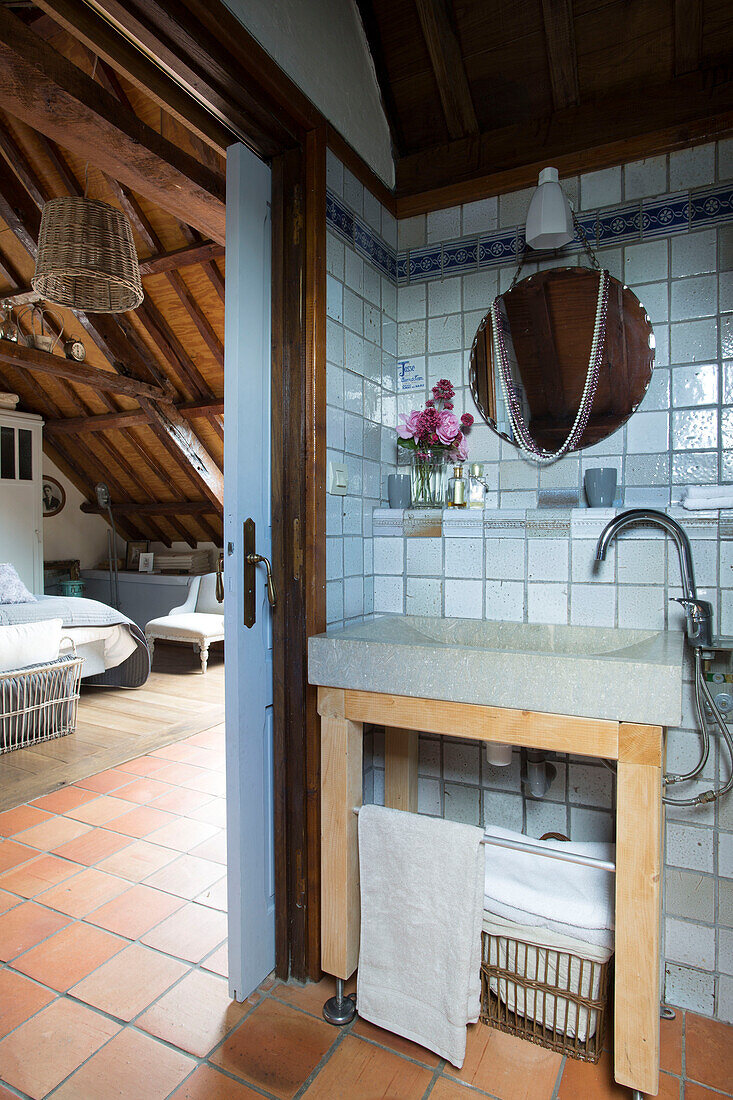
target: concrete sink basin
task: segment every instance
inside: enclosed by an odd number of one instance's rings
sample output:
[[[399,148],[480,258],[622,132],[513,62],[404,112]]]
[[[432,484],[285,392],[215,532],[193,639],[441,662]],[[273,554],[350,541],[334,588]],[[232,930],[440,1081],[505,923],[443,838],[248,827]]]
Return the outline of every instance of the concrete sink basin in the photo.
[[[681,720],[682,675],[684,638],[682,632],[527,624],[466,619],[407,616],[388,616],[314,636],[309,641],[309,681],[314,684],[382,693],[658,725],[678,725]]]

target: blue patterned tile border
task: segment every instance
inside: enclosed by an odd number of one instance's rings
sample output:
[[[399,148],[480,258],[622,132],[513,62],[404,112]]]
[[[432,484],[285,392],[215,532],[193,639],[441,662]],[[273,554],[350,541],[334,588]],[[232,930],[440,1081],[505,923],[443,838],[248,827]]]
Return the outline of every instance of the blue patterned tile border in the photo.
[[[326,219],[328,228],[350,245],[365,259],[371,263],[382,274],[395,283],[398,278],[398,260],[396,251],[360,217],[348,208],[339,197],[327,188],[326,199]]]
[[[439,244],[397,252],[335,194],[327,190],[326,213],[328,227],[384,275],[399,285],[453,276],[491,268],[515,264],[525,245],[523,226],[517,226]],[[659,239],[702,228],[733,222],[733,186],[726,184],[696,191],[671,194],[602,210],[585,212],[577,216],[592,248],[603,248],[640,241]],[[576,252],[583,246],[577,231],[574,240],[561,250],[536,252],[530,256],[533,261]]]
[[[642,236],[646,240],[688,231],[689,227],[689,218],[690,198],[688,192],[645,201],[642,204]]]
[[[690,204],[690,220],[691,226],[696,228],[702,225],[727,223],[733,220],[733,188],[729,185],[713,188],[692,194]]]

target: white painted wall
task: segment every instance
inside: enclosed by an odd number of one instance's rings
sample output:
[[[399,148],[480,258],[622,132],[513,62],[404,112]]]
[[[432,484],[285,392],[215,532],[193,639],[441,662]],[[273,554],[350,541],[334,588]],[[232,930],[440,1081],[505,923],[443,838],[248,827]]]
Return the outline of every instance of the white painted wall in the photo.
[[[224,0],[233,14],[388,186],[394,186],[395,174],[389,131],[372,62],[359,16],[353,0]]]
[[[44,473],[60,482],[66,493],[66,504],[62,512],[55,516],[43,520],[43,546],[44,560],[57,560],[80,559],[82,569],[94,568],[100,561],[107,558],[107,524],[102,517],[81,512],[80,506],[85,499],[79,491],[48,457],[44,455],[43,464]],[[118,544],[124,557],[124,543],[120,540]]]

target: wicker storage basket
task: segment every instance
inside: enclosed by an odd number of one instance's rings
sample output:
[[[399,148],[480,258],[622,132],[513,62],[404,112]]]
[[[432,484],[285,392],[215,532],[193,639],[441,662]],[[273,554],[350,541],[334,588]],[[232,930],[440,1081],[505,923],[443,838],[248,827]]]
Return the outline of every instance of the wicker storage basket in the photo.
[[[602,1053],[607,1013],[611,957],[605,962],[584,958],[581,954],[536,944],[524,939],[482,931],[481,1021],[491,1026],[579,1060],[596,1063]]]
[[[50,662],[0,673],[0,754],[73,732],[76,723],[83,658],[69,655]]]

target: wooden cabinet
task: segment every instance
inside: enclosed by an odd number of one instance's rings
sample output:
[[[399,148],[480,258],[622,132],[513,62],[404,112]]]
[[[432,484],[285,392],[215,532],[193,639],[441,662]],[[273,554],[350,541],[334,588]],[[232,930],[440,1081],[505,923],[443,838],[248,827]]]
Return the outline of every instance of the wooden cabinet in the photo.
[[[0,410],[0,562],[12,562],[26,586],[34,593],[43,594],[43,526],[42,503],[42,417],[6,410]]]

